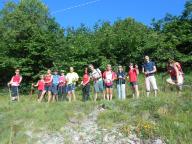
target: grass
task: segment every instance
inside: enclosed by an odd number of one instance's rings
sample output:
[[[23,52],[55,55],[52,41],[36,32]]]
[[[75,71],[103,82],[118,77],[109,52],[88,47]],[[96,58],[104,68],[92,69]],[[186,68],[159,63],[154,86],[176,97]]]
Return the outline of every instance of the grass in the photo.
[[[3,144],[11,143],[13,140],[15,144],[28,143],[28,138],[25,132],[30,129],[34,132],[45,131],[60,131],[63,126],[68,123],[71,118],[74,118],[80,121],[94,109],[98,105],[102,104],[105,106],[106,110],[100,113],[97,120],[99,127],[110,129],[117,126],[119,130],[126,135],[128,135],[132,132],[136,133],[139,138],[146,139],[152,139],[160,136],[166,143],[178,143],[187,144],[192,142],[192,89],[186,88],[181,96],[172,91],[168,90],[165,92],[160,91],[158,97],[152,97],[146,98],[143,94],[139,100],[131,99],[131,92],[127,89],[128,93],[126,101],[118,101],[116,98],[111,102],[101,100],[95,103],[91,101],[84,103],[78,100],[81,99],[80,95],[81,91],[77,91],[78,101],[70,103],[66,102],[50,103],[52,104],[42,103],[40,104],[36,102],[35,97],[31,98],[28,96],[22,96],[20,103],[10,103],[7,90],[2,90],[0,93],[0,142]],[[163,82],[160,75],[157,78],[159,82],[158,84],[160,88],[163,87]],[[139,89],[143,90],[144,95],[144,89],[141,84]],[[140,83],[144,80],[141,78]],[[190,76],[185,76],[190,79]]]

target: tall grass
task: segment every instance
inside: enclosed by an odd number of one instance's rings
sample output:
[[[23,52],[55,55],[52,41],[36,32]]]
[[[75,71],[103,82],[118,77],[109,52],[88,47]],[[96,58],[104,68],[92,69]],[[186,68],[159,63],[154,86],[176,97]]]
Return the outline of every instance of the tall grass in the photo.
[[[126,101],[118,101],[116,94],[116,89],[114,89],[114,100],[110,102],[100,100],[96,103],[92,101],[93,91],[91,94],[91,101],[84,103],[80,101],[82,98],[80,89],[77,90],[77,97],[78,101],[70,103],[66,102],[60,102],[48,104],[44,102],[40,104],[36,102],[35,95],[31,97],[27,95],[21,95],[21,102],[10,102],[7,90],[2,90],[0,93],[0,143],[11,143],[12,140],[15,143],[27,143],[28,138],[25,132],[28,130],[35,132],[44,131],[60,131],[63,126],[69,122],[72,117],[80,121],[94,109],[98,105],[103,105],[107,109],[100,113],[97,120],[99,127],[110,129],[114,127],[118,127],[120,131],[127,135],[132,131],[136,133],[140,138],[147,139],[157,137],[161,137],[168,143],[178,143],[187,144],[192,142],[192,90],[188,86],[180,95],[166,87],[167,91],[163,92],[165,84],[162,78],[162,75],[158,75],[157,78],[159,89],[158,98],[151,95],[148,99],[145,95],[144,80],[142,76],[139,77],[139,84],[141,96],[138,100],[132,99],[130,87],[126,85],[127,97]],[[192,77],[187,75],[186,77],[190,79]]]

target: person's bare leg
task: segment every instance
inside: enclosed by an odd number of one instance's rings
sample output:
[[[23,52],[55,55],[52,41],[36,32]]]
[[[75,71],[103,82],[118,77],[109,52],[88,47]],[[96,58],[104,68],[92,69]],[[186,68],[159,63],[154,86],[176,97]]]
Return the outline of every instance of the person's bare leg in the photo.
[[[55,93],[52,97],[52,101],[55,102],[56,98],[56,97]]]
[[[103,98],[105,101],[106,97],[106,92],[107,91],[103,90]]]
[[[48,103],[50,103],[52,99],[52,95],[50,91],[48,91]]]
[[[96,92],[95,91],[94,99],[95,103],[97,101],[97,97],[98,93]]]
[[[139,94],[138,85],[135,85],[135,93],[137,100],[139,98]]]
[[[157,96],[157,90],[154,90],[154,94],[156,98]]]
[[[70,103],[71,101],[71,96],[72,98],[71,92],[68,92],[68,99]]]
[[[147,97],[149,97],[150,93],[150,91],[147,91]]]
[[[109,88],[106,88],[106,97],[108,101],[109,99]]]
[[[72,92],[73,100],[76,101],[76,97],[74,89]]]
[[[113,89],[111,88],[109,88],[109,100],[112,100],[113,94]]]
[[[42,102],[42,98],[43,99],[46,92],[47,91],[43,91],[39,99],[38,98],[38,102]]]

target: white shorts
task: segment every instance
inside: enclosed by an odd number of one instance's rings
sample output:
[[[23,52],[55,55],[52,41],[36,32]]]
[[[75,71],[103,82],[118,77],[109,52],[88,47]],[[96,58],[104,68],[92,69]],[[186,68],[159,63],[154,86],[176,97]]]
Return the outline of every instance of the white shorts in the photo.
[[[147,92],[151,92],[150,91],[152,85],[153,90],[158,90],[155,76],[154,75],[152,76],[145,77],[145,81],[146,89]]]

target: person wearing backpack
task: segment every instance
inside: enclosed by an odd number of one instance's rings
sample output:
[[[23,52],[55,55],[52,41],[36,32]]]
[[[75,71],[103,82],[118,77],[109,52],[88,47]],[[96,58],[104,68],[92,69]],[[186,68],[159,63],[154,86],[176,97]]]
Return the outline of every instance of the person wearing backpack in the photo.
[[[20,74],[20,70],[18,69],[15,70],[15,75],[13,76],[8,84],[8,86],[11,86],[11,100],[14,101],[19,101],[19,87],[22,80],[22,76]]]
[[[107,100],[110,100],[108,101],[112,100],[113,94],[113,82],[116,78],[116,73],[112,71],[112,68],[110,64],[108,64],[106,70],[103,74],[103,77],[106,89],[106,96]]]
[[[102,74],[99,68],[95,69],[93,65],[91,63],[89,66],[90,71],[91,69],[90,77],[94,82],[94,101],[96,101],[99,93],[102,93],[103,95],[103,97],[105,97],[104,92],[103,94],[104,88],[103,83]]]
[[[171,77],[166,80],[166,81],[168,84],[175,85],[177,86],[179,91],[183,90],[182,89],[183,84],[184,80],[184,74],[182,70],[181,64],[180,63],[173,60],[169,60],[168,63],[167,70],[170,76]]]
[[[126,75],[124,71],[122,66],[118,66],[118,71],[116,75],[117,75],[117,81],[116,79],[117,89],[118,99],[121,100],[127,99],[126,98],[125,87],[126,80],[124,79],[126,79]]]

